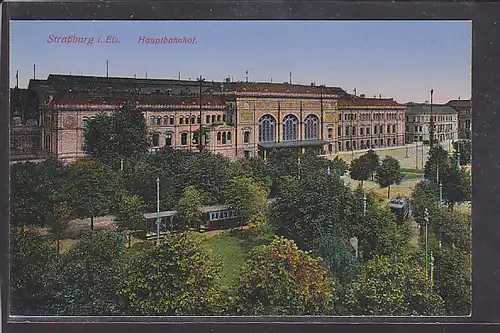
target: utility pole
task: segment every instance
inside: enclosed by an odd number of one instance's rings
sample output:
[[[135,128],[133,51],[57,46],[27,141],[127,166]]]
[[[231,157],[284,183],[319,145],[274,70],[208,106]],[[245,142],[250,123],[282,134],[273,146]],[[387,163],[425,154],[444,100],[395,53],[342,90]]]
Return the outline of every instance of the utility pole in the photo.
[[[367,201],[366,194],[364,194],[363,203],[363,216],[366,216],[367,206]]]
[[[430,275],[431,289],[433,286],[433,281],[434,265],[434,259],[432,251],[430,253]]]
[[[159,245],[160,241],[160,191],[159,193],[160,185],[160,181],[158,176],[156,181],[157,183],[157,238],[157,245]]]
[[[442,182],[440,182],[439,185],[440,197],[439,195],[440,204],[442,204],[443,198],[443,194],[442,190],[443,190]]]
[[[428,210],[426,207],[424,212],[425,230],[425,262],[426,268],[427,270],[428,256],[428,229],[429,215]]]

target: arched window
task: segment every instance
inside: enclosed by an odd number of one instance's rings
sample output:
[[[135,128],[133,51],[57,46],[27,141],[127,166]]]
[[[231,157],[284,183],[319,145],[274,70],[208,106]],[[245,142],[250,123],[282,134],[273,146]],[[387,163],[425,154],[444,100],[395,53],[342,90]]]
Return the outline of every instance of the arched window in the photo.
[[[250,131],[245,131],[244,134],[244,143],[249,143],[250,139]]]
[[[221,115],[217,115],[217,121],[221,121]]]
[[[171,146],[172,144],[172,135],[171,133],[167,133],[166,135],[165,133],[165,146]]]
[[[159,134],[153,134],[152,139],[152,146],[154,147],[158,147],[159,145]]]
[[[305,126],[305,136],[304,136],[306,140],[312,139],[316,139],[319,137],[318,128],[318,123],[319,121],[317,116],[315,115],[310,115],[305,118],[304,122]],[[330,139],[332,137],[331,133],[334,131],[332,129],[328,129],[328,135]]]
[[[206,115],[206,123],[209,124],[210,123],[210,119],[211,119],[210,115]]]
[[[174,118],[172,115],[170,118],[170,125],[174,125]]]
[[[84,130],[88,127],[89,119],[85,117],[83,119],[83,128]]]
[[[166,115],[165,117],[164,115],[163,122],[164,125],[168,125],[169,119]]]
[[[181,145],[187,145],[187,133],[182,133],[181,136]]]
[[[184,118],[181,116],[179,119],[179,123],[181,126],[184,122]]]
[[[328,138],[331,139],[332,139],[333,135],[333,128],[328,128]]]
[[[151,116],[153,117],[150,117],[150,121],[151,125],[155,125],[155,117]]]
[[[276,122],[273,116],[269,115],[262,116],[259,122],[259,141],[262,142],[274,142],[275,140],[275,132]]]
[[[191,124],[195,124],[195,120],[196,122],[195,118],[196,120],[195,116],[192,116],[191,119]]]
[[[216,116],[214,115],[212,115],[212,122],[213,124],[216,120]]]
[[[217,144],[220,144],[221,142],[221,132],[218,132],[217,135]]]
[[[297,140],[297,125],[298,121],[296,116],[292,115],[288,115],[284,118],[283,123],[283,141],[288,141]]]
[[[391,125],[387,125],[387,133],[391,133]]]
[[[227,132],[227,140],[230,144],[231,140],[231,132]]]
[[[222,144],[226,144],[227,143],[227,139],[226,132],[223,132],[222,135]]]

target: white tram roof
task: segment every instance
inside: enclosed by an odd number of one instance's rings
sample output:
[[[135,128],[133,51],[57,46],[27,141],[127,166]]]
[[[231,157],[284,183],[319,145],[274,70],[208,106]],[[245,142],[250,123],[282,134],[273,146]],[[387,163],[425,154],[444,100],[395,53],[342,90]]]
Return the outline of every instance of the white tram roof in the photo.
[[[199,209],[203,213],[221,211],[230,209],[230,205],[216,205],[212,206],[204,206]],[[164,211],[160,212],[159,216],[162,217],[169,217],[173,216],[177,214],[177,210],[173,210],[171,211]],[[147,213],[143,214],[144,218],[149,219],[154,219],[158,217],[158,215],[155,211],[155,213]]]

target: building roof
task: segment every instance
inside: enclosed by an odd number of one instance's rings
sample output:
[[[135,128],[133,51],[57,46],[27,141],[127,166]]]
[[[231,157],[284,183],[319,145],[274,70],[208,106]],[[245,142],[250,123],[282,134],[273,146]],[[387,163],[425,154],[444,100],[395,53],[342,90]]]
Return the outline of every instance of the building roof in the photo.
[[[431,106],[430,104],[418,103],[407,103],[406,106],[406,114],[430,114],[431,112]],[[455,109],[450,106],[446,105],[433,104],[432,107],[432,113],[439,114],[456,114],[457,112]]]
[[[257,82],[223,82],[221,85],[221,91],[250,92],[271,93],[281,93],[304,94],[320,94],[329,95],[327,94],[345,95],[346,93],[342,88],[338,87],[319,86],[311,85],[306,85],[283,83]]]
[[[140,106],[149,105],[181,105],[199,107],[200,101],[199,95],[175,96],[170,96],[158,93],[152,94],[131,94],[124,92],[98,93],[73,91],[59,91],[54,97],[52,104],[55,105],[104,105],[120,105],[129,102],[136,103]],[[202,105],[207,106],[224,106],[225,104],[221,97],[213,95],[202,95]]]
[[[364,106],[369,106],[382,107],[389,106],[394,107],[394,106],[403,108],[405,106],[398,103],[392,98],[368,98],[351,95],[350,94],[342,98],[338,102],[338,106],[342,108]]]

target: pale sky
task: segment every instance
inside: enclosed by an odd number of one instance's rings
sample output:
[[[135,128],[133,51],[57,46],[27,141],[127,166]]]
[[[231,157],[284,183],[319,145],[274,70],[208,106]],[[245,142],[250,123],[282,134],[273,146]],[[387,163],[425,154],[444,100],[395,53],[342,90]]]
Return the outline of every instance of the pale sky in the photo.
[[[202,75],[208,80],[220,81],[229,76],[244,82],[247,70],[249,81],[281,82],[288,81],[291,70],[293,83],[308,85],[312,82],[340,87],[351,93],[355,87],[358,95],[390,97],[401,103],[412,101],[422,102],[430,99],[430,90],[434,88],[434,103],[445,103],[451,99],[469,99],[471,95],[471,47],[472,25],[470,21],[11,21],[11,60],[10,87],[16,85],[15,72],[19,70],[19,86],[24,89],[33,75],[33,64],[36,63],[36,78],[45,79],[49,74],[106,75],[106,60],[109,59],[109,76],[135,77],[162,78],[177,78],[180,71],[182,79],[194,79]],[[164,44],[154,45],[138,43],[140,36],[156,38],[165,37],[179,37],[196,38],[196,44]],[[71,36],[94,38],[93,45],[53,43],[54,37]],[[105,43],[107,36],[119,38],[120,43]],[[96,42],[100,36],[102,43]]]

